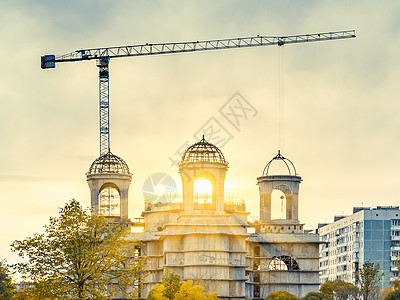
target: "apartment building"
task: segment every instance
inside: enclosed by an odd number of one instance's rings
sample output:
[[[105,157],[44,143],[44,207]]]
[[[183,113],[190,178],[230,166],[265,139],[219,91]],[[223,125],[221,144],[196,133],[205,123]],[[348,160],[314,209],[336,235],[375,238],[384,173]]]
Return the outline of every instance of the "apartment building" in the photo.
[[[318,224],[318,231],[321,243],[320,246],[320,282],[323,283],[329,280],[339,279],[356,284],[356,274],[366,261],[370,261],[379,265],[382,273],[381,287],[386,287],[390,285],[394,278],[398,276],[397,261],[396,255],[400,254],[400,211],[398,206],[379,206],[375,208],[353,207],[353,215],[345,216],[335,216],[333,223],[327,224]]]

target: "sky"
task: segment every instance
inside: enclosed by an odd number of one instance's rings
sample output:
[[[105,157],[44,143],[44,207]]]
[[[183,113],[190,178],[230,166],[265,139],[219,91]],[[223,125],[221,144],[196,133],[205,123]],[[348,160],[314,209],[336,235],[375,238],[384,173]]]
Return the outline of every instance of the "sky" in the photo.
[[[191,41],[261,35],[274,36],[324,32],[355,29],[357,38],[353,39],[289,45],[280,48],[275,46],[196,53],[112,59],[110,67],[110,95],[111,151],[126,161],[133,175],[130,191],[130,218],[140,216],[143,206],[143,185],[148,178],[157,173],[169,174],[179,187],[180,179],[177,166],[172,162],[187,144],[193,144],[207,122],[218,122],[229,138],[221,148],[229,164],[226,182],[227,193],[245,199],[248,211],[257,217],[259,209],[257,177],[261,175],[265,165],[279,150],[292,161],[303,180],[300,187],[300,219],[308,229],[333,220],[334,215],[351,214],[353,206],[399,205],[400,127],[398,93],[400,34],[400,2],[393,1],[134,1],[4,1],[0,2],[0,32],[2,65],[0,69],[0,257],[13,262],[17,259],[8,246],[16,239],[22,239],[42,230],[43,225],[71,198],[77,199],[85,207],[90,206],[90,194],[85,175],[91,164],[99,156],[98,109],[98,72],[95,61],[57,64],[56,69],[44,70],[40,69],[40,56],[46,54],[60,55],[79,49],[163,42]],[[236,97],[240,97],[253,109],[234,127],[221,112]],[[282,111],[284,115],[283,143],[279,138],[279,115]],[[284,110],[279,110],[280,100],[284,102]],[[278,96],[281,85],[283,97]]]

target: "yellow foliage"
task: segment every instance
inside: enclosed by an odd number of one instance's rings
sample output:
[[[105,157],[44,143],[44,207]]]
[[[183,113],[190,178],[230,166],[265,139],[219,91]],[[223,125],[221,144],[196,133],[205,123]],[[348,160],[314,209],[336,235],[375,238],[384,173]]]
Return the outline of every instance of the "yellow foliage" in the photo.
[[[163,284],[157,284],[150,292],[147,298],[149,300],[168,300],[168,298],[164,296],[165,291],[166,289]]]
[[[182,282],[180,289],[174,296],[174,300],[216,300],[217,298],[217,293],[212,293],[206,297],[204,293],[205,289],[203,286],[199,285],[193,285],[193,281],[191,280],[186,281],[188,282]]]
[[[173,296],[173,300],[217,300],[217,292],[212,293],[207,296],[205,294],[205,288],[200,285],[193,285],[193,280],[183,281],[182,280],[179,291]],[[147,298],[149,300],[169,300],[169,298],[165,297],[166,289],[163,284],[157,284],[150,292]]]

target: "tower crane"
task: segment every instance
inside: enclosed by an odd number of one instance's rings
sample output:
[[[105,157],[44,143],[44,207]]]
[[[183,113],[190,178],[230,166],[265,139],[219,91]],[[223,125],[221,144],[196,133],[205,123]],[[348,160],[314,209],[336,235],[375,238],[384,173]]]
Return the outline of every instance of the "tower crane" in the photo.
[[[97,48],[77,50],[73,52],[58,56],[54,55],[47,55],[41,56],[41,69],[48,69],[55,68],[56,63],[65,62],[73,62],[91,60],[97,60],[97,66],[99,69],[99,106],[100,138],[100,156],[107,154],[110,150],[109,119],[109,71],[110,59],[113,58],[167,54],[172,54],[201,51],[240,48],[275,45],[280,46],[288,44],[355,38],[355,30],[349,30],[345,31],[341,31],[311,34],[284,36],[260,36],[260,35],[249,37],[183,42],[155,43],[150,43],[128,46]]]

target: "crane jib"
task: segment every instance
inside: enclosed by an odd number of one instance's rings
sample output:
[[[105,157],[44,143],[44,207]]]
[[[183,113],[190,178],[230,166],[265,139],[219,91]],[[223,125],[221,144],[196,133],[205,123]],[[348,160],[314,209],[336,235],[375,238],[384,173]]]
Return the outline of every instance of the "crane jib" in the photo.
[[[138,45],[116,47],[85,49],[79,50],[59,56],[51,55],[45,55],[41,57],[41,69],[54,69],[57,62],[70,62],[90,60],[96,59],[99,70],[99,109],[100,157],[110,152],[110,133],[109,110],[109,59],[118,57],[139,56],[184,53],[202,51],[243,48],[274,45],[281,46],[288,44],[355,38],[355,30],[323,33],[286,36],[273,37],[256,35],[258,36],[240,38],[213,40],[198,41],[171,43],[149,43]]]
[[[342,31],[322,33],[272,37],[274,36],[258,36],[240,38],[213,40],[170,43],[149,43],[137,45],[116,47],[85,49],[79,50],[59,56],[51,55],[45,55],[41,57],[41,68],[46,69],[55,68],[55,64],[59,62],[71,62],[107,58],[154,55],[180,53],[211,50],[242,48],[273,45],[282,46],[286,44],[301,43],[331,40],[352,38],[356,37],[354,29],[346,31]]]

